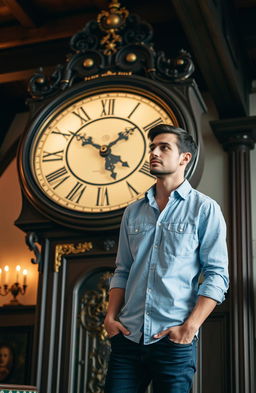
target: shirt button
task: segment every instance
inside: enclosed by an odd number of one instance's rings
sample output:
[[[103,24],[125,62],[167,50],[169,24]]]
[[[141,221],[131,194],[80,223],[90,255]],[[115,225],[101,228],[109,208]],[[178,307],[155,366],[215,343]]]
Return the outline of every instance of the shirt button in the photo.
[[[156,248],[159,246],[156,244],[153,246]]]
[[[138,229],[135,229],[136,234],[138,231]]]
[[[146,315],[150,315],[150,312],[146,312]]]
[[[161,226],[161,223],[158,223],[158,226]]]
[[[179,232],[183,232],[183,228],[179,228],[178,230]]]

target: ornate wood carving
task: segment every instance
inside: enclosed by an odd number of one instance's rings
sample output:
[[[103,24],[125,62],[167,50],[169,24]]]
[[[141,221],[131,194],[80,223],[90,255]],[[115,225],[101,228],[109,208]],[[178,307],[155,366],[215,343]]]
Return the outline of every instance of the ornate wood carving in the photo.
[[[54,269],[55,272],[59,272],[60,266],[61,268],[62,259],[63,255],[67,255],[74,254],[84,253],[92,249],[93,247],[92,243],[90,242],[83,242],[85,243],[72,244],[74,243],[57,244],[55,248],[55,252]]]
[[[88,358],[83,360],[83,362],[87,369],[87,387],[86,392],[91,393],[99,392],[99,393],[103,392],[105,378],[107,370],[108,357],[110,352],[110,344],[103,324],[108,304],[108,294],[109,280],[113,274],[110,271],[103,273],[99,280],[96,290],[86,290],[81,300],[79,317],[80,324],[82,327],[82,334],[87,333],[87,338]],[[81,361],[78,362],[81,368]],[[81,339],[79,336],[79,340],[81,343]],[[84,353],[83,349],[80,353]]]
[[[28,232],[25,239],[27,245],[30,250],[34,252],[36,259],[32,258],[31,261],[34,264],[38,264],[40,269],[41,262],[42,260],[41,256],[41,252],[36,243],[39,243],[39,239],[37,234],[34,232]]]
[[[46,76],[42,68],[38,72],[34,74],[29,83],[29,91],[33,100],[41,100],[53,94],[63,90],[73,85],[73,83],[97,77],[104,74],[121,72],[130,73],[146,76],[154,80],[165,82],[180,82],[190,77],[194,71],[194,66],[190,54],[182,49],[176,58],[172,59],[167,57],[164,52],[156,52],[152,41],[153,33],[151,25],[146,22],[141,20],[139,16],[135,15],[130,15],[125,8],[120,8],[120,4],[112,0],[109,11],[102,11],[98,16],[97,21],[94,20],[87,23],[83,30],[74,35],[71,39],[70,46],[72,53],[68,56],[66,66],[59,65],[50,77]]]

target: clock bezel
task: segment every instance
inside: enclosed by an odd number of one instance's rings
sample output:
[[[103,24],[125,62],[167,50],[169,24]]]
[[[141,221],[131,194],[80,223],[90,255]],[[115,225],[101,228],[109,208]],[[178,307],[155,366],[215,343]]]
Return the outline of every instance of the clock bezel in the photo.
[[[106,212],[81,212],[69,209],[52,201],[41,189],[38,185],[34,177],[31,165],[31,147],[33,141],[41,127],[52,118],[58,109],[58,112],[68,106],[73,102],[79,100],[83,97],[96,94],[117,91],[122,91],[134,93],[144,96],[162,107],[172,118],[174,125],[187,129],[190,134],[198,141],[195,125],[192,117],[186,108],[182,99],[178,92],[173,91],[166,88],[157,82],[149,80],[143,77],[118,75],[116,76],[98,77],[98,78],[78,84],[59,95],[49,103],[38,113],[29,126],[25,137],[22,141],[20,146],[18,158],[18,167],[22,188],[26,196],[32,205],[41,213],[49,219],[62,225],[78,229],[113,229],[119,226],[121,218],[124,208],[113,210]],[[196,170],[196,161],[195,160],[187,176],[188,180]]]

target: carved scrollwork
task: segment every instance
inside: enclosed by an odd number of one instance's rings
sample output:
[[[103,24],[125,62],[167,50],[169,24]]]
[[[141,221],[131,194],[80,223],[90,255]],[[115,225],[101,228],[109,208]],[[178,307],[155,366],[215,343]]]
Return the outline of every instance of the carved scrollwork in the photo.
[[[89,251],[93,248],[93,246],[91,242],[85,242],[83,243],[73,244],[69,243],[65,244],[58,244],[55,246],[55,250],[54,271],[58,272],[62,262],[62,259],[63,255],[77,254],[82,253]]]
[[[109,285],[109,281],[112,276],[112,272],[108,271],[101,275],[95,290],[86,290],[82,298],[80,305],[80,311],[78,318],[83,329],[87,336],[88,341],[86,345],[88,349],[87,362],[85,361],[87,368],[87,383],[86,392],[91,393],[103,393],[105,378],[107,370],[108,359],[110,351],[110,343],[107,337],[107,333],[103,324],[109,301],[108,293]]]
[[[67,80],[71,85],[76,79],[80,80],[93,75],[100,73],[105,67],[105,57],[99,52],[93,50],[89,50],[83,53],[75,55],[71,60],[68,67],[65,71],[63,76],[63,80]]]
[[[168,79],[173,81],[178,82],[182,81],[188,78],[193,74],[194,70],[194,65],[190,54],[184,50],[181,50],[179,54],[176,58],[172,59],[171,58],[167,58],[164,52],[159,53],[156,59],[156,68],[157,72],[156,75],[156,79],[164,81]]]
[[[51,94],[59,88],[61,80],[62,80],[62,72],[64,68],[64,66],[62,65],[58,65],[52,74],[52,75],[48,76],[44,74],[43,68],[39,68],[39,69],[32,77],[29,82],[28,86],[28,90],[33,99],[43,98]]]
[[[107,340],[107,333],[103,324],[107,309],[108,305],[108,299],[109,281],[112,276],[112,272],[105,272],[101,277],[97,286],[97,289],[95,290],[86,291],[82,299],[81,303],[81,307],[80,320],[82,325],[90,334],[98,336],[101,341]]]
[[[42,259],[41,256],[41,252],[39,248],[36,243],[40,244],[39,241],[38,235],[34,232],[30,232],[26,234],[25,240],[28,247],[32,252],[34,252],[36,259],[32,258],[31,261],[34,264],[38,264],[40,267]]]
[[[97,21],[91,21],[87,23],[83,30],[77,33],[71,38],[70,45],[72,53],[68,56],[66,66],[59,65],[51,76],[47,77],[41,68],[32,78],[29,83],[29,91],[33,99],[41,99],[59,90],[63,90],[78,82],[100,77],[105,75],[109,72],[128,72],[145,76],[151,79],[163,82],[182,82],[191,76],[194,71],[194,65],[189,53],[183,50],[181,50],[178,56],[174,59],[167,57],[164,52],[156,52],[152,41],[153,37],[153,30],[150,24],[142,20],[138,15],[131,14],[123,7],[121,7],[117,0],[111,0],[108,11],[101,11],[98,16]]]
[[[77,53],[81,53],[85,52],[89,50],[96,50],[99,46],[100,40],[102,36],[102,34],[96,21],[91,21],[86,24],[86,25],[83,30],[77,33],[72,37],[70,41],[70,45],[71,49]]]
[[[126,23],[126,27],[123,32],[123,39],[124,43],[129,44],[139,43],[149,44],[151,43],[153,36],[153,31],[152,26],[148,23],[144,21],[142,21],[140,17],[135,14],[131,14],[127,19]]]
[[[116,55],[116,65],[122,70],[127,71],[131,71],[137,74],[145,73],[145,70],[150,70],[154,69],[154,51],[152,47],[142,44],[132,44],[124,47],[120,49]]]

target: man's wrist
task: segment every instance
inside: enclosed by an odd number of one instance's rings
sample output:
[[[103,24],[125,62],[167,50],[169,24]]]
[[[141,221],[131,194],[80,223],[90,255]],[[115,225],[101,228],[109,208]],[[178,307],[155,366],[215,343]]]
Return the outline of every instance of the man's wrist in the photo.
[[[200,326],[199,324],[194,321],[193,321],[189,319],[187,319],[184,323],[183,325],[184,327],[188,332],[195,333],[199,330]]]
[[[112,322],[116,320],[116,316],[113,314],[107,314],[105,318],[105,321]]]

